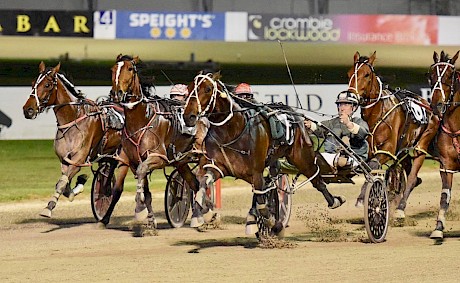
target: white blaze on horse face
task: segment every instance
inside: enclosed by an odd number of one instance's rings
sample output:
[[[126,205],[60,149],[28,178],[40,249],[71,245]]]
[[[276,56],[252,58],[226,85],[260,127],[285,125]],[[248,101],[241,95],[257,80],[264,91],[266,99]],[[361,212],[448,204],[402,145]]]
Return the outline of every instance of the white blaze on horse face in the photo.
[[[115,79],[116,87],[118,87],[119,83],[119,78],[121,71],[122,66],[123,68],[124,63],[125,62],[121,61],[117,63],[118,68],[117,69]]]
[[[442,87],[442,79],[444,76],[446,72],[448,67],[450,67],[454,69],[455,67],[454,65],[446,62],[440,62],[435,64],[436,70],[437,79],[435,85],[433,86],[432,93],[433,93],[437,90],[441,92],[443,102],[447,102],[446,100],[446,96],[443,88]],[[441,72],[441,66],[445,66],[444,67]],[[452,92],[452,88],[451,86],[451,90]],[[455,70],[454,73],[455,75]]]
[[[49,70],[46,74],[40,74],[36,81],[32,90],[30,94],[30,96],[34,96],[35,100],[36,100],[37,108],[40,109],[41,105],[40,106],[40,101],[38,95],[38,91],[37,89],[40,84],[50,72]]]
[[[361,67],[367,63],[367,61],[363,63],[357,63],[359,62],[355,63],[355,65],[354,72],[349,81],[348,89],[349,87],[349,89],[354,91],[357,95],[360,95],[358,88],[358,72]]]

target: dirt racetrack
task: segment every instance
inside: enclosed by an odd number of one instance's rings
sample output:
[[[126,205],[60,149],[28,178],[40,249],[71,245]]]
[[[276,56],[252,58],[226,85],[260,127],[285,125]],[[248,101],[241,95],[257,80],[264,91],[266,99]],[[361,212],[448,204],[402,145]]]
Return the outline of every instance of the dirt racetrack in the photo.
[[[170,228],[163,214],[163,194],[154,194],[154,206],[159,224],[158,236],[139,238],[132,235],[130,228],[134,207],[134,195],[124,195],[107,229],[98,231],[92,217],[88,189],[72,203],[62,199],[55,210],[53,219],[47,220],[37,216],[47,200],[0,205],[0,282],[240,282],[433,282],[459,282],[460,227],[458,181],[454,181],[454,189],[444,242],[436,244],[428,237],[435,225],[435,216],[439,202],[440,180],[438,172],[425,172],[421,175],[424,181],[422,185],[414,190],[406,212],[408,216],[404,227],[390,226],[386,242],[379,244],[369,244],[364,228],[362,210],[354,207],[354,202],[364,178],[355,177],[356,185],[329,185],[330,192],[347,196],[348,202],[336,210],[328,210],[320,193],[308,186],[300,189],[294,196],[293,212],[283,245],[273,248],[259,246],[255,237],[244,235],[244,221],[250,202],[250,190],[248,186],[224,187],[221,214],[224,222],[219,229],[202,232],[186,227],[175,229]]]

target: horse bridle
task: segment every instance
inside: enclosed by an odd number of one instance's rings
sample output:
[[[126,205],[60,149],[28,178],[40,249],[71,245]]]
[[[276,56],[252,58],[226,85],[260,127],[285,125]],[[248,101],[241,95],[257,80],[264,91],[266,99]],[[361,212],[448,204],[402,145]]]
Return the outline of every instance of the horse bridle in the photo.
[[[198,108],[198,118],[205,117],[209,116],[212,111],[214,110],[217,99],[218,93],[220,96],[228,99],[230,103],[230,112],[228,116],[222,121],[217,123],[215,122],[209,121],[210,125],[219,126],[223,125],[230,120],[233,116],[233,100],[228,93],[224,84],[219,80],[214,80],[211,73],[209,73],[204,75],[202,74],[197,75],[194,79],[194,88],[189,95],[186,101],[185,108],[187,107],[191,98],[195,98],[197,100]],[[204,109],[202,109],[202,106],[198,96],[199,91],[198,86],[205,82],[207,79],[212,85],[212,92],[210,100]],[[224,91],[219,90],[218,85],[221,85],[224,89]]]
[[[140,93],[141,95],[139,99],[133,102],[126,102],[128,103],[121,102],[127,100],[131,98],[132,97],[137,97],[135,98],[139,97],[133,94],[133,93],[133,86],[131,85],[126,92],[122,92],[120,103],[122,106],[126,106],[127,108],[131,109],[136,105],[146,100],[142,90],[142,86],[139,86]],[[117,88],[119,84],[119,82],[118,81],[122,67],[127,60],[123,60],[118,62],[117,63],[117,70],[115,78],[115,84]],[[134,60],[130,60],[131,65],[132,63],[133,69],[133,76],[132,81],[134,82],[136,77],[138,76],[137,68],[135,63]]]
[[[389,97],[387,96],[382,96],[383,92],[383,84],[379,76],[376,75],[373,65],[368,62],[368,60],[363,61],[365,62],[356,62],[354,66],[354,72],[353,74],[350,78],[348,86],[348,90],[349,90],[355,93],[358,97],[359,104],[361,108],[365,109],[370,108],[377,104],[380,100]],[[379,84],[379,93],[377,98],[372,98],[364,99],[362,95],[359,93],[358,88],[358,73],[359,69],[364,66],[368,66],[371,69],[372,73],[376,78]],[[371,103],[367,104],[365,103],[365,99]]]
[[[30,94],[30,96],[32,96],[35,98],[38,109],[38,113],[42,113],[45,109],[49,107],[47,104],[49,101],[53,92],[53,91],[57,89],[57,74],[54,76],[52,80],[53,86],[49,91],[47,95],[42,99],[38,96],[38,86],[48,77],[51,72],[52,74],[52,70],[40,74],[37,79],[34,85]]]
[[[447,109],[452,103],[454,92],[454,87],[456,71],[455,65],[449,62],[438,62],[433,64],[430,68],[430,70],[436,69],[436,74],[437,78],[435,83],[432,85],[431,90],[432,94],[436,89],[440,91],[442,95],[442,103],[438,103],[437,105],[442,105],[442,107],[437,107],[440,113],[444,115]],[[451,83],[450,85],[446,83],[443,79],[447,70],[449,67],[452,68],[452,72]],[[442,86],[445,85],[450,87],[450,94],[447,96]],[[445,66],[444,67],[441,72],[441,66]]]

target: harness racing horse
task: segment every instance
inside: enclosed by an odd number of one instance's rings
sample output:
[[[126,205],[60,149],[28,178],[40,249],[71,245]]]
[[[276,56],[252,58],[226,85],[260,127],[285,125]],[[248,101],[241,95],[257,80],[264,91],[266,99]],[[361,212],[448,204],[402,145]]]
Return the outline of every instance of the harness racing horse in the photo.
[[[147,225],[143,227],[136,227],[147,230],[136,231],[142,236],[156,230],[156,222],[152,206],[152,199],[147,177],[154,169],[161,169],[170,165],[177,167],[179,173],[192,189],[197,190],[196,178],[187,164],[191,161],[187,153],[192,149],[194,138],[194,133],[182,134],[178,111],[182,107],[184,102],[156,97],[150,98],[148,88],[143,87],[139,76],[137,66],[139,58],[120,54],[116,59],[116,63],[112,68],[112,95],[116,96],[124,108],[126,120],[123,132],[122,146],[129,159],[129,166],[138,179],[136,197],[135,218],[141,222],[147,220]]]
[[[54,194],[40,215],[50,218],[62,193],[72,201],[74,196],[74,190],[70,190],[70,184],[72,179],[82,168],[109,156],[119,161],[122,166],[126,159],[121,149],[121,135],[119,130],[109,127],[107,121],[108,117],[107,110],[93,101],[85,98],[74,87],[63,74],[59,73],[60,63],[53,68],[47,67],[42,61],[39,66],[39,75],[32,85],[32,92],[23,107],[23,112],[26,119],[34,119],[46,109],[52,108],[55,114],[57,123],[57,131],[54,143],[54,150],[61,163],[61,176],[56,185]],[[108,210],[102,219],[97,219],[104,225],[108,224],[114,207],[122,193],[124,180],[128,169],[126,165],[120,167],[118,176],[115,183],[112,201]],[[77,185],[85,182],[78,179]],[[105,107],[114,107],[109,105]]]
[[[435,114],[439,116],[441,121],[437,136],[435,138],[435,142],[437,151],[435,156],[439,158],[440,164],[440,174],[442,182],[442,188],[440,202],[440,208],[438,213],[436,227],[430,237],[434,239],[443,239],[443,231],[445,227],[446,218],[445,215],[449,207],[453,178],[453,174],[460,171],[460,145],[459,141],[460,131],[460,74],[455,67],[455,63],[459,56],[459,50],[451,59],[443,50],[440,55],[435,51],[433,57],[434,63],[430,66],[429,79],[431,86],[432,98],[431,105]]]
[[[404,170],[398,173],[398,167],[391,166],[390,170],[393,174],[392,178],[396,178],[395,183],[404,183],[404,171],[407,175],[407,183],[400,200],[395,211],[395,217],[401,219],[405,217],[404,213],[409,195],[414,188],[422,182],[417,175],[425,159],[430,143],[436,134],[439,120],[432,112],[428,102],[424,99],[402,90],[393,91],[383,84],[381,79],[374,70],[374,62],[376,58],[376,51],[369,57],[361,56],[357,51],[354,56],[354,66],[348,71],[349,83],[348,90],[357,94],[360,100],[361,114],[363,118],[369,125],[370,133],[368,140],[370,146],[369,159],[376,157],[381,166],[392,160],[395,165],[400,164]],[[409,154],[413,148],[413,157]],[[401,194],[397,190],[394,194]]]
[[[204,155],[200,158],[197,176],[200,186],[201,195],[204,195],[206,185],[226,176],[232,176],[243,180],[252,185],[254,195],[252,208],[248,215],[246,226],[246,234],[258,234],[256,219],[260,216],[264,217],[271,234],[280,234],[284,228],[280,221],[276,221],[267,207],[267,194],[273,187],[266,184],[263,174],[264,168],[273,166],[279,158],[284,157],[312,182],[313,186],[323,194],[330,208],[337,208],[345,202],[345,198],[340,196],[334,196],[327,190],[325,182],[320,177],[319,168],[315,163],[315,154],[312,143],[301,118],[297,115],[291,115],[293,136],[292,143],[276,143],[267,117],[261,114],[265,109],[262,104],[255,108],[245,108],[238,104],[229,92],[225,84],[220,81],[221,75],[217,73],[198,74],[189,86],[189,93],[184,112],[184,121],[187,126],[194,126],[199,119],[208,118],[210,125],[204,141]],[[196,197],[192,218],[202,218],[200,207],[203,207],[203,200]],[[275,113],[267,113],[268,117]]]

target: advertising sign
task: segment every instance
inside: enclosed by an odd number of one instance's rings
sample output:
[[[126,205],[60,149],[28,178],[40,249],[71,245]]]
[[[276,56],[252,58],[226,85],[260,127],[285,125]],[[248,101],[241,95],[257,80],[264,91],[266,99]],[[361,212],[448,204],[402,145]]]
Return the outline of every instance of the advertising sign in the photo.
[[[99,39],[116,39],[116,10],[107,10],[105,11],[98,11],[94,12],[94,38]]]
[[[85,37],[93,37],[93,15],[91,12],[81,11],[14,11],[0,11],[0,34],[5,35],[38,36]]]
[[[363,43],[374,44],[394,44],[417,45],[428,45],[437,44],[438,26],[437,16],[390,15],[332,15],[310,16],[302,16],[267,14],[248,14],[248,41],[291,41],[315,43],[346,43],[359,44]]]
[[[117,11],[116,30],[116,38],[144,39],[171,40],[216,40],[223,41],[225,38],[225,13],[204,13],[152,12],[139,12]]]

